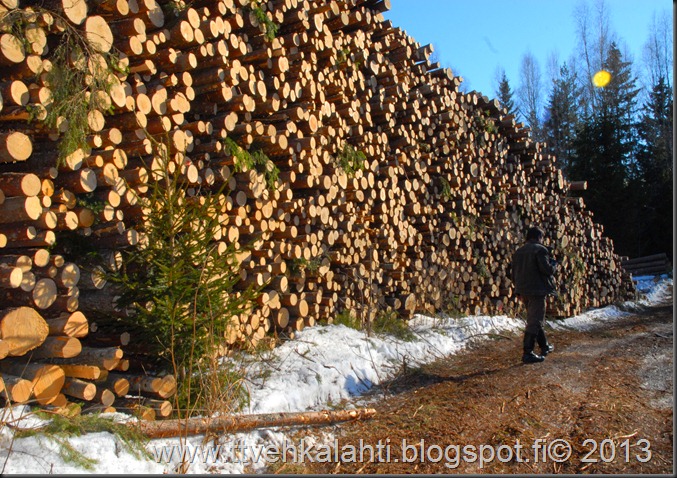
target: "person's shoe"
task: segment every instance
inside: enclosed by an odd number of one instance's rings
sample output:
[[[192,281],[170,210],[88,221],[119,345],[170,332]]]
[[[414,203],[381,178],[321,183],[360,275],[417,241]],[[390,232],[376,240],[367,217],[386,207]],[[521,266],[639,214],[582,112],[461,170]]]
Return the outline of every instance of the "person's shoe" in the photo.
[[[533,351],[529,353],[525,353],[522,358],[523,363],[538,363],[543,362],[545,358],[542,356],[538,355],[534,352]]]
[[[545,347],[547,348],[541,348],[541,355],[544,357],[553,352],[554,350],[554,345],[550,344],[549,344]]]

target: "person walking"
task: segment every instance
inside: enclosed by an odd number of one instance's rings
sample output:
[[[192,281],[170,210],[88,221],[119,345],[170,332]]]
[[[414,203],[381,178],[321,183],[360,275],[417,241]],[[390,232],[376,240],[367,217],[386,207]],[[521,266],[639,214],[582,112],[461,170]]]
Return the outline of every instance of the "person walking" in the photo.
[[[550,250],[542,244],[544,232],[540,227],[530,227],[527,232],[526,243],[515,251],[512,258],[512,279],[515,286],[515,292],[527,307],[527,321],[523,341],[523,351],[522,362],[527,363],[534,363],[543,362],[546,355],[554,351],[554,346],[548,342],[544,329],[547,296],[555,294],[556,290],[553,279],[558,264],[551,255]],[[541,355],[535,354],[534,349],[536,341],[540,347]]]

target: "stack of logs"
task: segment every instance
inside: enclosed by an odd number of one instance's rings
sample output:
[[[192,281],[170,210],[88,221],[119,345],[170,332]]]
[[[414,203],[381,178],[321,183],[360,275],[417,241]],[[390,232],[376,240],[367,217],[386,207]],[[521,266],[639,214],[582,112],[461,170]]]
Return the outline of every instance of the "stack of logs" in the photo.
[[[0,0],[0,16],[21,9],[26,16],[21,34],[6,26],[0,33],[0,356],[6,398],[18,402],[34,398],[41,404],[61,405],[71,398],[122,410],[142,404],[164,417],[175,384],[170,377],[147,377],[135,368],[130,346],[151,339],[110,332],[106,322],[126,314],[115,307],[115,292],[101,271],[120,267],[121,249],[135,246],[142,231],[144,212],[138,205],[152,178],[147,168],[155,160],[150,136],[170,138],[173,165],[180,169],[187,195],[226,184],[225,209],[214,241],[224,248],[232,244],[243,251],[240,286],[261,285],[263,292],[252,312],[241,316],[225,339],[230,348],[255,343],[267,335],[293,333],[349,310],[368,321],[379,308],[390,307],[406,319],[415,313],[439,311],[466,314],[519,313],[509,274],[509,259],[531,223],[543,226],[560,262],[561,300],[551,302],[551,315],[565,316],[629,296],[634,288],[610,242],[580,199],[569,193],[586,185],[566,181],[552,156],[498,102],[478,93],[458,90],[463,79],[427,60],[433,48],[421,45],[382,17],[389,0],[195,0],[187,4],[173,0]],[[69,118],[55,131],[43,122],[52,102],[47,72],[53,67],[50,55],[64,31],[64,22],[82,32],[99,51],[117,53],[122,69],[110,73],[106,110],[90,112],[87,145],[58,162],[58,145]],[[228,137],[249,151],[263,151],[281,172],[274,188],[267,187],[264,175],[253,169],[239,172],[223,141]],[[95,265],[65,247],[74,235],[86,239],[107,262]],[[364,168],[349,175],[337,160],[347,145],[365,154]],[[273,39],[260,19],[260,11],[280,27]],[[91,68],[95,61],[73,63],[72,68]],[[256,237],[254,250],[243,247]]]
[[[632,258],[622,258],[622,268],[634,277],[645,276],[653,276],[672,273],[673,269],[672,265],[666,253],[660,253],[647,256]]]

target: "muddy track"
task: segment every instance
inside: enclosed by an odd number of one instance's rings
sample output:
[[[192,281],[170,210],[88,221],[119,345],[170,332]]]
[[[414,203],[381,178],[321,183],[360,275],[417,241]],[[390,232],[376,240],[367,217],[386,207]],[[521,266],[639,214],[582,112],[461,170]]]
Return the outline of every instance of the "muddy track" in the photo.
[[[523,365],[520,360],[521,336],[485,341],[465,352],[417,369],[406,370],[394,380],[374,392],[372,404],[378,410],[378,417],[367,422],[347,424],[335,430],[342,450],[362,450],[362,460],[350,453],[342,460],[324,464],[312,463],[278,469],[283,473],[665,473],[673,472],[673,313],[671,301],[584,331],[557,330],[548,334],[557,349],[541,364]],[[373,445],[374,453],[364,445]],[[378,454],[377,444],[383,446]]]

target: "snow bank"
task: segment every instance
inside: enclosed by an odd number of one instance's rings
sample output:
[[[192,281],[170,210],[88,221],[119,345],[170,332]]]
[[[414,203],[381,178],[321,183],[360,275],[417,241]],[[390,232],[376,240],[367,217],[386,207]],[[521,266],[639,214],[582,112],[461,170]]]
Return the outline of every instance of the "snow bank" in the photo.
[[[416,365],[457,352],[463,348],[470,337],[521,327],[521,321],[504,316],[496,317],[481,316],[459,319],[432,318],[419,315],[412,319],[412,330],[417,338],[411,341],[404,341],[385,336],[367,336],[362,332],[340,325],[318,326],[301,331],[294,340],[287,342],[274,350],[252,370],[252,376],[267,376],[266,380],[254,379],[251,385],[251,413],[265,413],[281,411],[299,411],[326,408],[327,404],[335,404],[360,394],[389,378],[406,362],[409,366]],[[270,370],[267,364],[272,362],[278,370]]]
[[[346,407],[358,406],[361,395],[376,385],[394,376],[404,364],[416,366],[463,350],[472,339],[498,333],[521,332],[523,320],[502,316],[476,316],[461,318],[435,318],[418,315],[410,323],[416,339],[408,342],[390,337],[370,336],[342,325],[318,326],[300,332],[295,340],[287,342],[262,357],[257,357],[248,369],[251,402],[247,413],[287,412],[325,409],[340,403]],[[155,474],[175,472],[182,455],[191,463],[188,473],[239,473],[265,470],[266,463],[261,460],[250,463],[257,447],[284,445],[287,436],[279,431],[265,430],[222,437],[215,449],[202,447],[203,437],[191,437],[183,444],[177,439],[152,440],[147,447],[152,457],[140,461],[121,446],[117,438],[108,433],[94,433],[68,440],[70,445],[84,456],[98,461],[93,470],[86,470],[62,459],[57,444],[44,437],[14,439],[10,426],[0,426],[0,473],[36,474],[41,473],[76,473]],[[634,308],[656,304],[670,298],[673,284],[671,278],[662,278],[657,282],[650,280],[641,282],[642,297],[638,301],[597,309],[553,323],[554,328],[586,329],[599,322],[624,317]],[[37,426],[41,422],[31,415],[27,407],[14,407],[11,418],[5,410],[4,421],[25,427]]]
[[[582,314],[559,321],[552,322],[551,325],[554,329],[570,329],[587,330],[597,325],[603,321],[611,321],[623,318],[642,308],[661,303],[670,299],[672,294],[673,280],[666,276],[656,277],[650,276],[640,278],[636,278],[637,282],[637,290],[640,295],[639,299],[635,301],[628,301],[618,305],[612,305],[597,309],[587,311]]]

